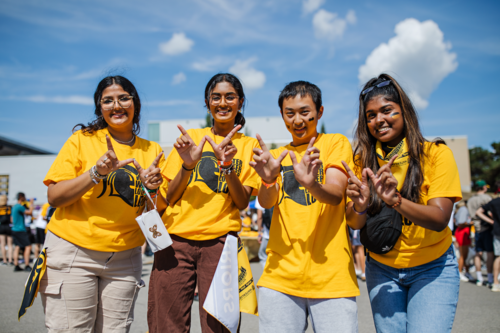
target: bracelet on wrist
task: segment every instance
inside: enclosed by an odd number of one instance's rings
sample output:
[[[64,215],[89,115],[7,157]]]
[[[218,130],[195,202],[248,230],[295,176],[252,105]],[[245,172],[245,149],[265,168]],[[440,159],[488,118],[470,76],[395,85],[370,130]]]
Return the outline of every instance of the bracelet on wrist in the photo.
[[[273,186],[277,183],[277,178],[274,182],[270,183],[266,183],[262,178],[261,180],[262,184],[267,188],[265,189],[268,189]]]
[[[231,162],[228,167],[222,167],[219,163],[219,169],[222,174],[227,175],[231,174],[232,171],[234,171],[234,169],[232,161]]]
[[[152,194],[153,193],[157,193],[158,192],[158,188],[154,189],[152,189],[146,188],[148,192],[148,193]]]
[[[92,168],[90,169],[89,170],[89,174],[91,179],[94,183],[95,184],[97,185],[99,182],[99,180],[94,177],[92,172]]]
[[[102,180],[106,178],[107,176],[108,175],[103,175],[99,174],[95,165],[90,169],[95,179],[96,178]]]
[[[224,162],[219,160],[218,163],[219,168],[227,168],[231,166],[232,166],[233,162],[232,160],[227,162]]]
[[[190,169],[187,168],[184,164],[183,162],[182,167],[184,170],[190,172],[188,171],[193,171],[196,167],[196,166]]]
[[[394,208],[398,207],[401,203],[402,202],[402,198],[401,194],[397,191],[396,190],[395,194],[398,198],[398,201],[394,204],[391,206],[388,205],[388,207],[393,209]]]
[[[353,204],[352,208],[355,213],[359,215],[363,215],[366,214],[370,205],[368,205],[366,209],[364,211],[360,212],[359,212],[355,209],[355,205]]]

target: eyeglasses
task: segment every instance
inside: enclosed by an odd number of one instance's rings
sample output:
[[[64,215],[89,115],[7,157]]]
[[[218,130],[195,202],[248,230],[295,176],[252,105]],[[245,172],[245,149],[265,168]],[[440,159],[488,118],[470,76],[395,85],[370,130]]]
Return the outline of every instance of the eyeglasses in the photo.
[[[236,104],[239,97],[234,95],[231,95],[224,97],[217,95],[213,95],[210,100],[211,104],[216,105],[220,104],[222,100],[222,98],[225,98],[226,103],[229,104]]]
[[[389,85],[391,82],[391,80],[386,80],[388,81],[384,81],[374,86],[372,86],[362,91],[361,95],[363,96],[370,92],[371,91],[376,87],[379,88]]]
[[[133,98],[134,97],[129,95],[127,96],[123,96],[121,97],[116,101],[110,98],[106,98],[101,100],[101,108],[104,110],[111,110],[114,108],[115,102],[122,108],[129,108],[132,104]]]

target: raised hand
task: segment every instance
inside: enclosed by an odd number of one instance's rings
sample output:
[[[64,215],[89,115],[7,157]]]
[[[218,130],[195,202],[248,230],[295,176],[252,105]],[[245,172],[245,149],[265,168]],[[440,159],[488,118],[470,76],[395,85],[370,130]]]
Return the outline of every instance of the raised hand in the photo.
[[[143,169],[138,162],[134,158],[133,162],[139,174],[141,181],[146,188],[153,190],[157,189],[163,182],[163,178],[161,174],[161,169],[157,167],[160,160],[163,155],[162,151],[155,159],[149,168]]]
[[[396,155],[391,158],[388,164],[382,166],[375,175],[371,169],[367,169],[367,174],[374,185],[377,194],[386,204],[391,206],[398,202],[398,198],[395,194],[397,189],[398,182],[392,174],[391,167],[394,161],[398,156]]]
[[[261,148],[253,148],[253,153],[254,151],[253,160],[255,160],[248,163],[254,168],[263,181],[270,184],[274,182],[277,178],[280,172],[281,163],[288,153],[288,151],[284,150],[277,159],[274,159],[266,145],[259,134],[257,134],[256,137],[258,141]]]
[[[320,155],[320,150],[316,147],[313,146],[316,138],[314,136],[310,142],[306,151],[301,161],[297,163],[297,159],[294,152],[290,151],[289,154],[293,164],[294,174],[297,181],[302,185],[307,188],[313,186],[316,181],[318,172],[323,162],[319,159]]]
[[[346,190],[346,194],[353,202],[356,208],[356,211],[361,212],[366,210],[369,204],[370,196],[370,191],[368,181],[367,168],[363,169],[360,181],[345,161],[342,161],[342,163],[347,172],[349,176],[348,181],[348,185]]]
[[[202,156],[203,148],[206,141],[206,137],[203,137],[198,146],[194,142],[187,132],[181,125],[176,125],[182,134],[182,136],[177,139],[174,145],[181,158],[184,162],[185,167],[189,169],[193,169],[201,158]]]
[[[234,135],[241,127],[241,125],[237,125],[222,141],[222,142],[218,144],[213,141],[213,139],[208,136],[205,136],[206,140],[210,143],[214,151],[215,157],[220,161],[224,162],[228,162],[232,160],[237,153],[237,149],[234,145],[231,140]]]
[[[134,161],[134,159],[132,158],[121,161],[118,159],[114,150],[110,137],[106,135],[107,146],[108,150],[96,163],[96,168],[98,173],[103,176],[108,174]]]

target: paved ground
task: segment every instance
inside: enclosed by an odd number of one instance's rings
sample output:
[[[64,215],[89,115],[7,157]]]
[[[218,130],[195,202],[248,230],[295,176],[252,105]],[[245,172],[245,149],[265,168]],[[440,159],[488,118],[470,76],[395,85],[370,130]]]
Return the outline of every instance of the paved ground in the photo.
[[[494,332],[500,332],[500,293],[494,293],[485,287],[478,287],[474,284],[461,282],[459,303],[453,330],[454,333],[477,332],[485,333]],[[43,310],[39,296],[20,322],[17,321],[17,313],[23,292],[24,285],[29,273],[14,273],[11,267],[1,266],[0,271],[0,333],[7,333],[16,332],[25,333],[45,332]],[[358,306],[359,333],[375,332],[371,311],[365,284],[360,282],[361,296],[357,298]],[[147,303],[147,288],[143,288],[136,303],[135,318],[131,332],[143,333],[147,331],[146,313]],[[258,332],[258,318],[254,316],[243,314],[241,329],[242,333],[251,333]],[[192,317],[192,333],[201,333],[199,322],[198,305],[196,301],[193,306]],[[252,271],[256,281],[263,271],[260,265],[252,263]],[[151,264],[144,264],[143,279],[148,285]],[[312,332],[310,326],[306,332]]]

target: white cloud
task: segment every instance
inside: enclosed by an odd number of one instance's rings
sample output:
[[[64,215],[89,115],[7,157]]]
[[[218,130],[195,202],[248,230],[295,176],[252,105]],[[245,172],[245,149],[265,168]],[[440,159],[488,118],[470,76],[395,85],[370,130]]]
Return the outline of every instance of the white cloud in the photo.
[[[362,85],[372,78],[377,76],[381,73],[396,74],[415,106],[419,109],[425,109],[428,105],[428,98],[446,76],[455,71],[457,67],[456,54],[450,52],[451,44],[444,41],[444,35],[436,23],[431,20],[420,22],[412,17],[397,24],[395,28],[396,36],[390,39],[387,43],[383,43],[376,47],[367,58],[365,64],[360,67],[358,77]]]
[[[190,51],[193,45],[194,45],[194,41],[186,37],[184,33],[174,33],[172,37],[169,41],[159,44],[160,51],[167,55],[176,55],[184,53]]]
[[[233,66],[229,68],[229,72],[235,74],[242,82],[245,89],[252,90],[262,88],[266,81],[266,75],[261,71],[259,71],[252,67],[250,65],[258,59],[254,58],[251,58],[246,60],[237,60]]]
[[[346,16],[346,21],[351,24],[356,24],[357,20],[357,18],[354,10],[349,10]]]
[[[172,83],[172,85],[177,85],[181,83],[186,81],[186,75],[182,72],[179,73],[173,76]]]
[[[303,12],[304,14],[308,14],[313,12],[317,10],[319,7],[325,3],[325,0],[304,0],[303,3]]]
[[[329,12],[321,8],[314,16],[312,21],[315,34],[316,38],[331,41],[333,41],[343,36],[345,30],[348,23],[352,24],[356,23],[356,19],[355,12],[352,10],[349,11],[345,19],[340,18],[337,13]]]
[[[199,61],[195,62],[191,65],[194,70],[207,72],[210,71],[214,71],[220,67],[224,62],[224,59],[220,57],[215,57],[217,58],[209,59],[203,59]]]
[[[12,96],[1,98],[4,99],[11,100],[28,101],[38,103],[46,103],[67,104],[92,105],[95,103],[91,97],[75,95],[67,96],[52,96],[36,95],[34,96]]]

